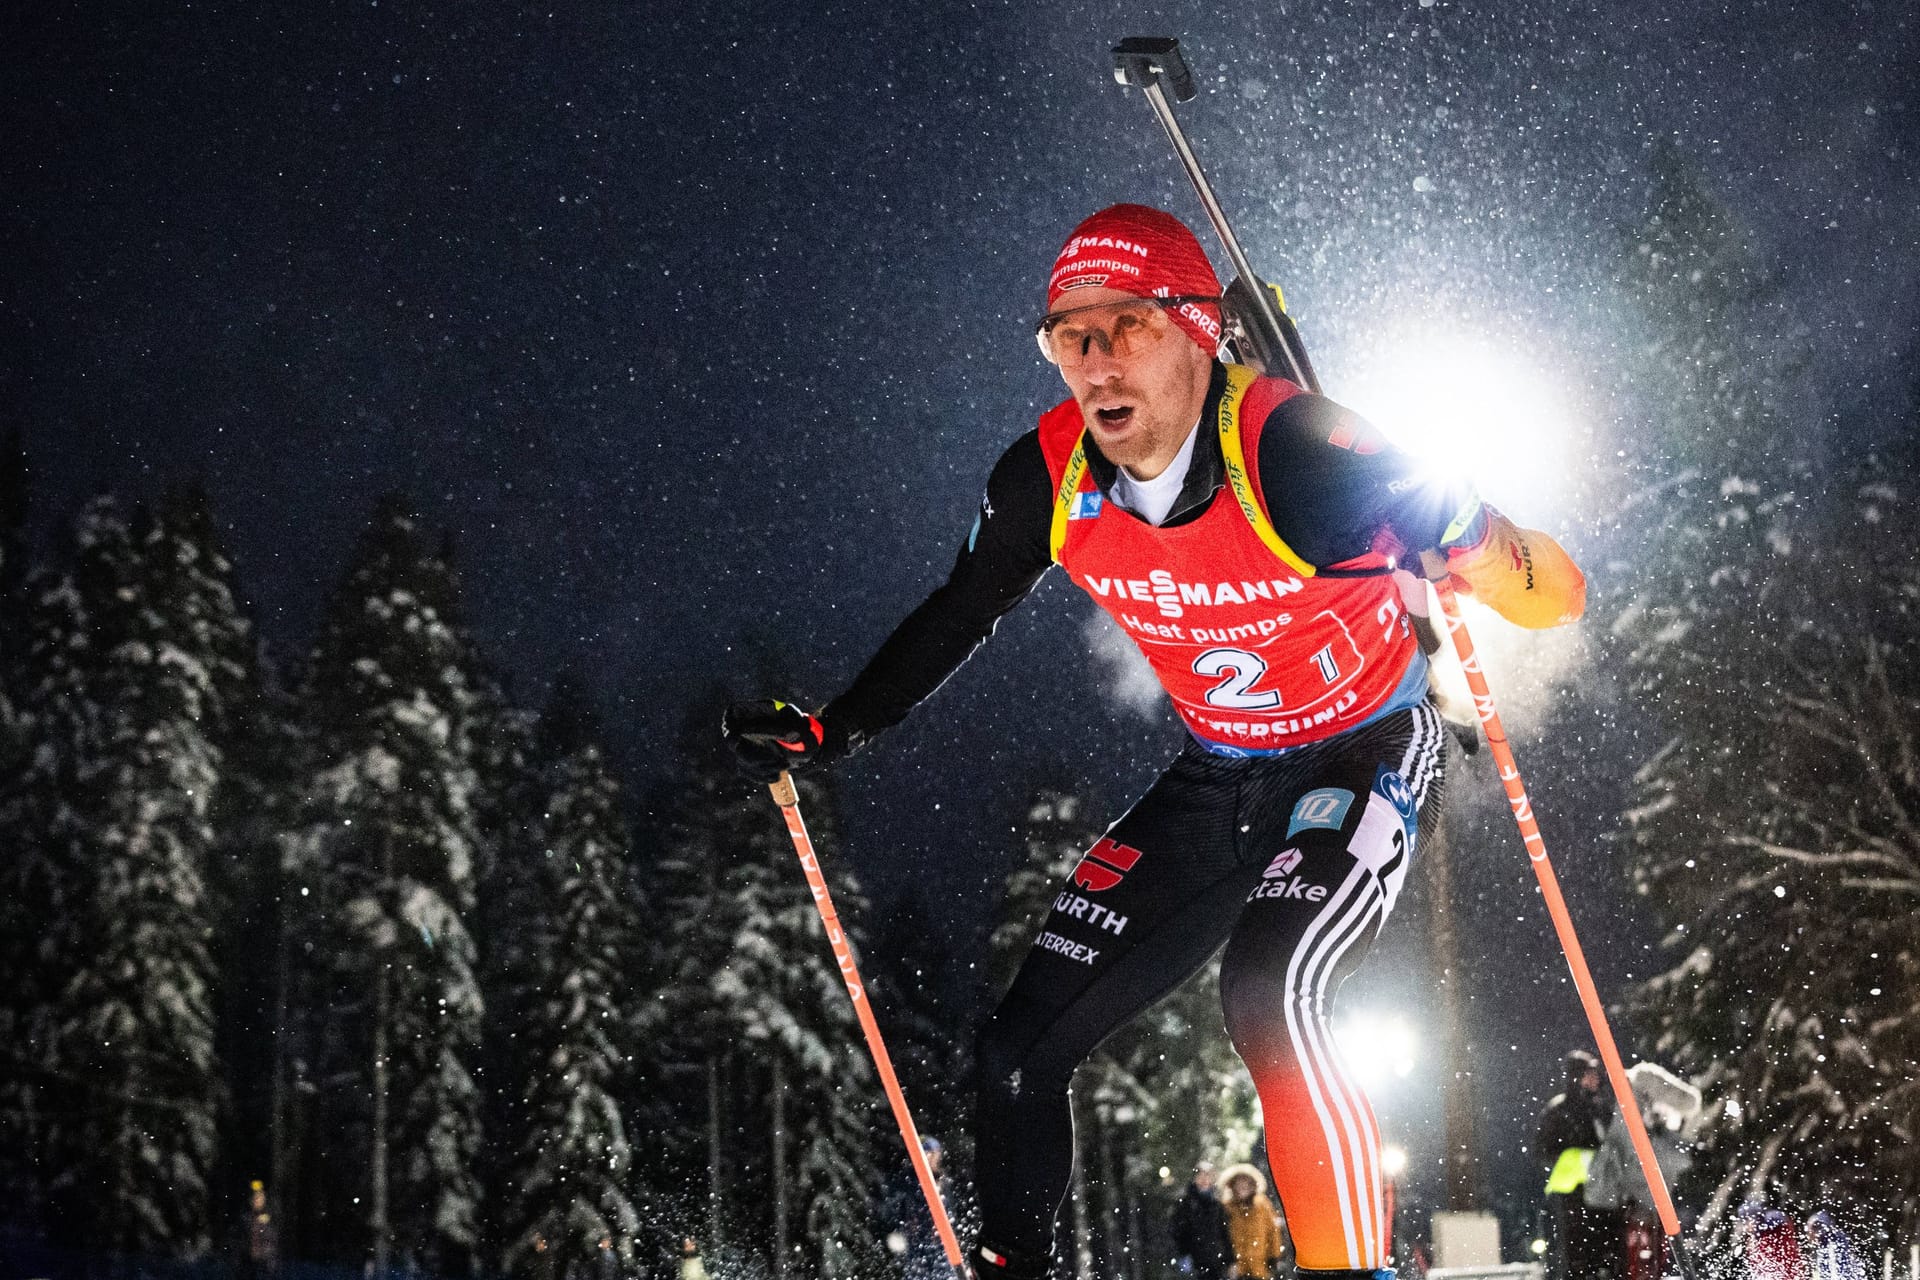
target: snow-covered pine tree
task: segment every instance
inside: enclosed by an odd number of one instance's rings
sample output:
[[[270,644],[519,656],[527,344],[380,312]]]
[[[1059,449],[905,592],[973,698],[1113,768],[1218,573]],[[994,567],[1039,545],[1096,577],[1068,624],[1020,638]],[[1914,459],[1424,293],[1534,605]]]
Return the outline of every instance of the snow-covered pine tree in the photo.
[[[9,1069],[0,1072],[0,1187],[7,1195],[0,1213],[31,1235],[52,1232],[48,1190],[59,1163],[50,1147],[52,1118],[79,1111],[85,1100],[79,1082],[57,1075],[52,1068],[52,1031],[58,1020],[58,995],[82,956],[79,906],[86,877],[70,799],[84,724],[85,678],[90,662],[87,630],[71,574],[39,572],[26,582],[24,625],[7,630],[16,642],[9,665],[16,767],[0,773],[0,831],[10,855],[0,859],[0,966],[9,978],[0,988],[0,1048]]]
[[[1738,744],[1729,755],[1744,784],[1730,805],[1685,784],[1682,739],[1642,770],[1629,832],[1643,889],[1668,897],[1676,964],[1641,992],[1640,1006],[1659,1031],[1658,1047],[1707,1086],[1711,1107],[1703,1134],[1701,1191],[1714,1221],[1750,1196],[1847,1205],[1902,1238],[1919,1226],[1920,1164],[1913,1153],[1920,1092],[1912,1067],[1920,1042],[1920,924],[1908,905],[1920,890],[1920,829],[1912,819],[1920,800],[1920,663],[1920,577],[1902,553],[1877,555],[1864,543],[1844,553],[1859,577],[1788,565],[1781,576],[1807,600],[1807,617],[1775,636],[1771,678],[1762,691],[1743,687],[1733,708],[1693,707],[1694,714]],[[1911,471],[1876,477],[1872,458],[1852,475],[1855,517],[1804,537],[1834,536],[1850,526],[1891,544],[1920,531],[1911,514]]]
[[[1915,1024],[1912,911],[1920,844],[1906,817],[1916,797],[1912,721],[1920,675],[1905,656],[1914,650],[1912,569],[1877,552],[1911,534],[1886,527],[1906,510],[1887,479],[1858,473],[1825,481],[1746,339],[1762,295],[1733,221],[1675,156],[1663,155],[1654,209],[1634,248],[1632,273],[1650,336],[1641,369],[1674,416],[1667,438],[1673,480],[1657,498],[1636,594],[1615,622],[1652,727],[1624,830],[1634,884],[1667,926],[1672,967],[1635,993],[1656,1056],[1702,1083],[1710,1104],[1691,1192],[1715,1227],[1747,1196],[1842,1200],[1895,1213],[1912,1230]]]
[[[543,856],[539,818],[545,807],[544,782],[535,742],[538,714],[511,704],[506,692],[483,678],[476,696],[476,816],[483,852],[475,861],[476,909],[470,929],[476,941],[478,979],[484,1000],[481,1041],[472,1059],[472,1071],[482,1099],[482,1132],[490,1136],[480,1150],[480,1176],[483,1192],[481,1253],[497,1258],[506,1230],[503,1208],[512,1199],[519,1153],[515,1136],[525,1128],[525,1084],[533,1051],[523,1038],[537,990],[534,920],[544,904],[536,866]]]
[[[39,807],[39,847],[26,889],[48,908],[30,1034],[50,1086],[67,1103],[45,1112],[41,1146],[56,1234],[94,1248],[193,1257],[209,1245],[208,1175],[214,1156],[219,1086],[214,1050],[206,877],[213,835],[208,814],[223,773],[226,712],[249,673],[242,660],[250,641],[201,500],[182,497],[154,517],[130,521],[112,500],[97,500],[80,516],[72,578],[44,593],[34,655],[45,662],[34,685],[35,785],[49,785]]]
[[[735,1235],[733,1206],[742,1202],[737,1188],[744,1147],[731,1132],[728,1079],[733,1047],[719,1008],[707,995],[709,978],[720,968],[737,926],[738,906],[722,894],[722,874],[748,829],[747,788],[714,749],[718,718],[711,708],[724,701],[724,691],[711,690],[691,708],[679,731],[675,755],[686,764],[681,776],[652,795],[649,807],[656,827],[641,859],[641,889],[654,911],[660,981],[631,1008],[636,1043],[655,1045],[661,1075],[652,1098],[628,1097],[629,1108],[650,1107],[658,1121],[639,1157],[651,1185],[644,1191],[643,1220],[661,1256],[677,1255],[682,1237],[695,1236],[711,1258],[725,1256]]]
[[[232,1222],[242,1213],[251,1180],[263,1181],[283,1245],[292,1245],[288,1176],[290,1083],[284,1056],[288,1043],[283,1031],[292,957],[290,929],[299,903],[286,894],[280,842],[297,820],[299,743],[293,731],[291,702],[264,662],[254,661],[246,695],[232,706],[222,779],[210,816],[216,838],[207,881],[214,929],[210,942],[218,982],[215,990],[216,1046],[225,1084],[216,1174],[215,1223]]]
[[[709,975],[708,994],[745,1053],[740,1065],[751,1089],[767,1100],[766,1201],[772,1219],[764,1225],[775,1275],[818,1275],[825,1280],[853,1277],[871,1269],[879,1258],[872,1230],[872,1208],[878,1185],[875,1144],[879,1090],[856,1017],[787,832],[761,787],[740,798],[745,834],[720,876],[721,891],[739,913],[721,965]],[[842,924],[858,949],[869,905],[846,863],[830,778],[814,773],[796,778],[804,814]]]
[[[207,950],[214,974],[215,1055],[223,1078],[209,1214],[216,1228],[239,1214],[248,1180],[272,1174],[275,979],[280,942],[278,894],[278,838],[285,825],[289,776],[283,769],[284,701],[269,684],[256,636],[239,611],[237,577],[225,555],[209,497],[195,486],[169,491],[145,540],[145,552],[160,568],[162,607],[176,612],[211,657],[201,659],[215,678],[219,714],[201,717],[220,751],[220,777],[205,815],[213,837],[205,861],[205,916],[211,923]]]
[[[384,1269],[404,1256],[424,1267],[454,1272],[470,1265],[478,1244],[480,1100],[470,1067],[483,1011],[468,920],[474,908],[474,862],[479,839],[474,809],[473,660],[458,625],[458,589],[452,566],[428,549],[404,508],[390,499],[380,505],[329,605],[300,702],[313,757],[303,820],[288,843],[288,879],[302,897],[306,1056],[320,1093],[310,1169],[333,1180],[307,1193],[320,1206],[313,1243]]]
[[[513,1187],[503,1264],[514,1274],[562,1280],[601,1276],[611,1262],[624,1271],[633,1267],[639,1220],[628,1191],[633,1172],[628,1129],[616,1096],[633,1058],[619,1001],[628,990],[645,989],[648,977],[628,969],[642,920],[628,877],[632,841],[621,807],[620,789],[607,769],[592,721],[580,705],[577,692],[562,685],[543,719],[539,736],[548,798],[537,829],[542,837],[530,878],[537,888],[526,924],[528,979],[518,1035],[530,1073],[520,1081],[525,1126],[502,1138],[519,1148],[506,1184]]]

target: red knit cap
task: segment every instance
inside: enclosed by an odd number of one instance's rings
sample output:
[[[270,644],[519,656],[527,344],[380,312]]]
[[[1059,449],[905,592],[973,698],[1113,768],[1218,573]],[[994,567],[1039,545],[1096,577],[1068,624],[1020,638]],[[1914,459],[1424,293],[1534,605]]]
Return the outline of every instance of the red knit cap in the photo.
[[[1048,282],[1048,310],[1071,308],[1072,301],[1060,302],[1062,296],[1080,288],[1105,287],[1146,297],[1188,295],[1220,296],[1222,290],[1214,270],[1193,232],[1171,214],[1139,204],[1116,204],[1094,214],[1077,226],[1057,256]],[[1171,319],[1211,356],[1222,340],[1219,306],[1188,304],[1170,312]]]

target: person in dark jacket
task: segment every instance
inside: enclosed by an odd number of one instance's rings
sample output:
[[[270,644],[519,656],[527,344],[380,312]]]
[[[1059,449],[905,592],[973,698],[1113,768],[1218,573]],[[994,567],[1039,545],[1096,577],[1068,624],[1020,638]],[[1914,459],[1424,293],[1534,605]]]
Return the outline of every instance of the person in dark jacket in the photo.
[[[886,1240],[889,1250],[900,1258],[901,1274],[911,1280],[945,1280],[953,1274],[916,1173],[909,1167],[893,1180],[881,1204],[889,1229]],[[919,1141],[942,1202],[951,1206],[954,1195],[944,1163],[944,1145],[935,1137],[923,1136]]]
[[[1170,1232],[1182,1272],[1191,1274],[1197,1280],[1221,1280],[1233,1274],[1233,1247],[1226,1210],[1213,1191],[1217,1171],[1211,1163],[1203,1161],[1196,1166],[1192,1180],[1171,1215]]]
[[[1564,1092],[1552,1098],[1540,1118],[1536,1147],[1546,1178],[1546,1195],[1557,1239],[1557,1280],[1596,1280],[1620,1274],[1616,1212],[1587,1205],[1584,1190],[1591,1164],[1600,1146],[1610,1108],[1601,1094],[1598,1060],[1583,1050],[1572,1050],[1565,1059],[1566,1085]]]

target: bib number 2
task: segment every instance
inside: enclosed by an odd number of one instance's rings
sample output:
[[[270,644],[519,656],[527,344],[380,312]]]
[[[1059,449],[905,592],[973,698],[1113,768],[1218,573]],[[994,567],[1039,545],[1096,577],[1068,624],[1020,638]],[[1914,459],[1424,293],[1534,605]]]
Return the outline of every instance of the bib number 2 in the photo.
[[[1239,710],[1274,710],[1283,705],[1278,691],[1253,692],[1252,687],[1267,671],[1267,663],[1253,652],[1228,648],[1215,648],[1202,653],[1193,663],[1193,672],[1204,677],[1227,677],[1205,693],[1205,700],[1210,706]]]
[[[1227,648],[1214,648],[1203,653],[1192,663],[1196,675],[1211,678],[1226,677],[1205,693],[1205,700],[1211,706],[1232,710],[1261,711],[1277,710],[1284,704],[1277,690],[1256,691],[1252,688],[1268,672],[1268,664],[1259,656],[1246,650]],[[1344,675],[1329,644],[1311,656],[1310,662],[1324,684],[1331,686]]]

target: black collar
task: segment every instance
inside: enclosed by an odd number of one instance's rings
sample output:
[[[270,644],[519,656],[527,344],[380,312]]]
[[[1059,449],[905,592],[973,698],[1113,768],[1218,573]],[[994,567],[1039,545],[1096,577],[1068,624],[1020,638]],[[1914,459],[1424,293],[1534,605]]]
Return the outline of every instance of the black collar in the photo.
[[[1210,504],[1214,496],[1225,484],[1224,461],[1217,432],[1206,429],[1218,417],[1218,403],[1225,389],[1225,367],[1217,359],[1213,364],[1207,396],[1196,429],[1198,434],[1181,490],[1161,527],[1177,525],[1198,517]],[[1102,455],[1090,434],[1084,432],[1082,438],[1089,469],[1103,497],[1108,497],[1118,474],[1118,468]]]

